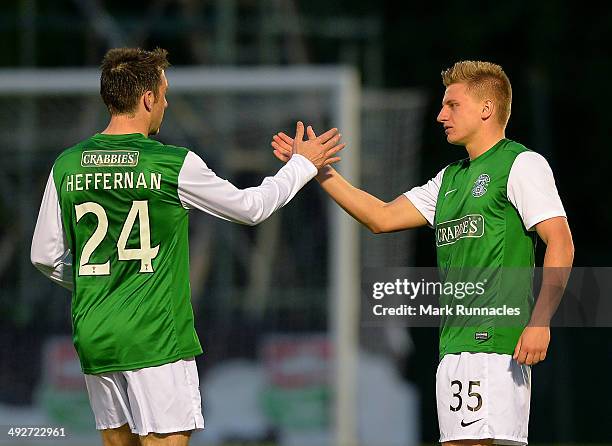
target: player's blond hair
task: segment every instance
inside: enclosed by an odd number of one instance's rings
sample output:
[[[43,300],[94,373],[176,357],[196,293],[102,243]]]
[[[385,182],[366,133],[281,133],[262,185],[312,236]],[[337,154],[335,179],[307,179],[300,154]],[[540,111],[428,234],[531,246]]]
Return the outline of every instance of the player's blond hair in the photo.
[[[441,72],[443,83],[447,88],[450,84],[463,83],[467,84],[467,91],[473,94],[480,100],[489,99],[494,101],[497,112],[496,118],[502,127],[506,126],[511,113],[512,91],[510,82],[502,67],[494,63],[479,61],[458,61],[453,66]]]

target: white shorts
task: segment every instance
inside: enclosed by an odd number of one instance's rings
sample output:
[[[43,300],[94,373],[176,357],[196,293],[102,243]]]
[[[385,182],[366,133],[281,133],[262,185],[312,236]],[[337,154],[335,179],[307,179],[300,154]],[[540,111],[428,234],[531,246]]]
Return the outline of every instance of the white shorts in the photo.
[[[439,365],[436,376],[437,407],[440,433],[440,442],[477,439],[494,439],[494,444],[505,445],[527,445],[531,387],[531,367],[518,364],[510,355],[493,353],[463,353],[459,354],[446,354]]]
[[[96,428],[100,430],[120,427],[127,423],[130,427],[133,433],[144,436],[150,433],[170,433],[196,430],[204,427],[199,386],[199,378],[195,360],[192,358],[167,364],[130,371],[104,373],[97,375],[85,375],[87,389],[96,424]]]

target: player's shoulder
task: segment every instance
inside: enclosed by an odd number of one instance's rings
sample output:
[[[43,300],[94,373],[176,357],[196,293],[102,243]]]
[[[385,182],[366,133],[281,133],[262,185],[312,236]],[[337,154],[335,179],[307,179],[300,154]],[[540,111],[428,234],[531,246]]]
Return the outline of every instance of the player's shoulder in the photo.
[[[548,165],[546,159],[540,154],[534,151],[522,144],[513,140],[505,139],[501,143],[500,148],[491,160],[491,161],[501,166],[505,166],[512,171],[521,170],[527,166],[533,166]]]
[[[510,139],[505,139],[501,148],[501,151],[504,153],[510,154],[515,156],[524,153],[536,153],[524,145],[520,143]]]
[[[62,162],[70,159],[75,156],[81,156],[81,152],[89,145],[93,137],[90,137],[62,150],[56,159],[54,165],[56,165]]]
[[[514,159],[512,166],[514,170],[528,166],[548,166],[548,161],[543,155],[515,141],[508,140],[503,150],[507,153],[513,155]]]
[[[153,139],[148,138],[142,142],[142,149],[143,149],[150,153],[153,153],[176,159],[177,161],[182,162],[190,151],[188,148],[164,143]]]
[[[139,156],[146,155],[144,156],[152,155],[158,157],[162,157],[166,161],[173,161],[181,165],[185,158],[190,151],[188,148],[163,143],[153,139],[144,137],[137,139],[132,139],[121,146],[114,144],[110,145],[100,138],[100,134],[96,134],[79,142],[74,145],[63,150],[55,161],[54,165],[60,165],[64,162],[70,162],[77,158],[81,158],[84,152],[90,152],[103,153],[99,151],[122,151],[131,150],[140,152]]]

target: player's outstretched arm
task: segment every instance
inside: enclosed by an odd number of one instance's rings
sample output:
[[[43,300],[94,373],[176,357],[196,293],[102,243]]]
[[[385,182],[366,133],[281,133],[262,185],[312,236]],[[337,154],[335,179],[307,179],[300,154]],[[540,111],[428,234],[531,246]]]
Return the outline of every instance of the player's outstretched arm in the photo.
[[[555,217],[540,222],[535,226],[539,236],[546,244],[542,285],[529,323],[519,338],[513,357],[520,363],[534,365],[545,359],[550,339],[550,322],[562,298],[571,270],[574,254],[574,247],[568,223],[566,217]]]
[[[223,219],[249,225],[255,225],[266,219],[275,211],[289,202],[302,187],[316,175],[318,169],[338,159],[337,153],[345,146],[340,143],[340,136],[337,129],[331,129],[316,139],[303,141],[304,129],[303,123],[298,122],[296,128],[295,143],[291,150],[296,155],[273,176],[265,178],[259,186],[240,189],[228,181],[218,177],[193,151],[187,154],[178,178],[178,195],[184,207],[198,209]]]
[[[385,202],[370,194],[352,185],[328,164],[320,168],[316,178],[322,187],[330,196],[337,203],[354,218],[374,233],[392,232],[407,229],[423,226],[427,224],[426,220],[409,199],[402,195],[390,202]],[[283,132],[273,136],[272,146],[276,157],[285,162],[289,161],[294,151],[294,140]],[[307,129],[309,140],[317,138],[310,125]]]

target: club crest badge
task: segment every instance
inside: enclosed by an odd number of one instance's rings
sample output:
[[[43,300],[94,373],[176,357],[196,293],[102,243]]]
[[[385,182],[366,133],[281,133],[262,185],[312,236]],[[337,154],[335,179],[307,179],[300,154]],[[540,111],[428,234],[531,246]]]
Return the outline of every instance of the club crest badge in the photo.
[[[477,198],[483,196],[487,191],[487,187],[490,182],[490,178],[488,174],[482,173],[476,180],[472,189],[472,193],[473,197]]]

